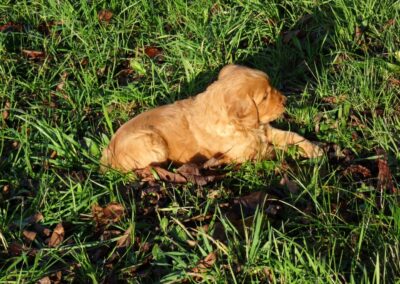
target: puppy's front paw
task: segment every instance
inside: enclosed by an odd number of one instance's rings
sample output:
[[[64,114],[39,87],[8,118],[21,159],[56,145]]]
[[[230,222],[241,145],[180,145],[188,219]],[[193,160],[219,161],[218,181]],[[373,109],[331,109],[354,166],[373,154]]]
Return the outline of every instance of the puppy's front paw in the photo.
[[[302,145],[302,153],[304,157],[309,158],[316,158],[324,155],[324,152],[322,148],[321,148],[317,145],[310,142],[309,142],[304,145]]]

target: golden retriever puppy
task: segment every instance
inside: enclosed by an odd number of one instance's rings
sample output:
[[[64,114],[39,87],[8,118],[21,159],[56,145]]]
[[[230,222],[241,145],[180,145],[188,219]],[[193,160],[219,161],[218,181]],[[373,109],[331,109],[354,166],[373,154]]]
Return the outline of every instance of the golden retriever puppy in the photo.
[[[277,90],[271,86],[267,75],[263,72],[242,66],[234,65],[227,65],[220,72],[217,80],[204,91],[196,96],[150,110],[135,117],[121,126],[112,138],[101,159],[102,171],[109,167],[125,172],[137,169],[142,169],[150,165],[162,165],[168,162],[182,164],[190,162],[199,164],[203,163],[207,167],[231,163],[240,163],[251,160],[272,158],[274,151],[274,147],[285,149],[290,145],[297,145],[305,157],[311,158],[319,156],[323,153],[321,149],[296,133],[275,129],[268,124],[282,115],[285,109],[286,98]]]

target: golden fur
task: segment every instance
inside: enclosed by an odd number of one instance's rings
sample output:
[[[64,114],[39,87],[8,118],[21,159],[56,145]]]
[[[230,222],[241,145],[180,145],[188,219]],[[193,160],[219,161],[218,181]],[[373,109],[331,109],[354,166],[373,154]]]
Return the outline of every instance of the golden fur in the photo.
[[[146,167],[150,165],[159,165],[168,162],[179,164],[190,162],[203,163],[207,166],[213,166],[230,163],[241,163],[248,160],[272,158],[274,146],[285,150],[288,145],[298,145],[303,155],[310,158],[322,155],[321,149],[296,133],[275,129],[268,124],[283,114],[286,98],[277,90],[271,86],[267,75],[260,71],[237,65],[227,65],[220,72],[217,80],[204,91],[196,96],[150,110],[139,115],[122,125],[112,138],[101,159],[102,169],[109,167],[125,172]]]

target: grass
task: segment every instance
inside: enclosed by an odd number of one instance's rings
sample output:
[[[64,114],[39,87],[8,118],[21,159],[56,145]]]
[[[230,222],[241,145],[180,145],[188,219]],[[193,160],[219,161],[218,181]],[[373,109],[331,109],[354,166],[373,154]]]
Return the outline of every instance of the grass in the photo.
[[[49,280],[66,282],[193,283],[400,283],[400,215],[398,190],[400,151],[400,2],[392,0],[360,0],[182,1],[113,1],[4,1],[0,3],[0,125],[0,283],[26,283]],[[282,128],[291,129],[325,145],[326,157],[314,161],[298,159],[296,151],[281,155],[275,160],[230,167],[224,180],[206,186],[165,184],[148,185],[119,174],[102,175],[97,172],[100,152],[116,129],[129,118],[147,109],[193,95],[205,89],[223,65],[228,63],[240,63],[266,71],[275,85],[289,97],[287,115],[275,123]],[[283,210],[277,217],[259,208],[237,224],[229,216],[226,205],[256,191],[269,192]],[[117,218],[95,217],[92,208],[96,203],[104,207],[112,202],[125,207],[125,214]],[[66,232],[61,243],[51,246],[45,230],[54,230],[60,222]],[[99,12],[106,9],[113,12],[111,19],[99,21]],[[43,220],[32,222],[32,216],[40,211]],[[35,232],[36,236],[30,241],[26,232]],[[122,245],[118,243],[125,235],[128,241]],[[222,227],[220,238],[214,232]],[[286,177],[286,184],[281,184],[282,177]]]

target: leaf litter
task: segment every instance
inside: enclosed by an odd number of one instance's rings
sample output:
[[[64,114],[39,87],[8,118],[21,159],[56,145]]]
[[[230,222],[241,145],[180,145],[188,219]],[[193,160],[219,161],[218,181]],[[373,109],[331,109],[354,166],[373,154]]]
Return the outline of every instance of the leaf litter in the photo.
[[[53,231],[48,244],[49,247],[53,247],[54,248],[59,246],[64,240],[65,235],[65,231],[62,223],[59,223],[55,228]]]

